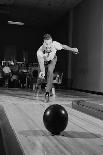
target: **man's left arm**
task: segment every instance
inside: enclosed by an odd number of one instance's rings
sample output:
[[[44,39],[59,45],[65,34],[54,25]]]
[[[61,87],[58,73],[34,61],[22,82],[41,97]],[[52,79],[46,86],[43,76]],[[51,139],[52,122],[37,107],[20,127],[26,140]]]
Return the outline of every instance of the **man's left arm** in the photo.
[[[76,54],[78,54],[79,53],[77,48],[72,48],[69,46],[65,45],[61,45],[62,47],[62,49],[71,51]]]
[[[52,42],[54,43],[56,49],[58,50],[62,50],[62,49],[66,50],[71,51],[76,54],[78,54],[79,53],[77,48],[71,48],[71,47],[60,43],[56,41]]]

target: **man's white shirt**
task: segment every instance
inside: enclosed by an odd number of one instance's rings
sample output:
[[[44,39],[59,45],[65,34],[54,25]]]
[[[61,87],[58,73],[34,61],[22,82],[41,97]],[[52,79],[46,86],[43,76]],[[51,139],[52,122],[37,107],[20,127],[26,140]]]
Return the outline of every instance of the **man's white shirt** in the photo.
[[[48,61],[53,60],[54,56],[55,57],[57,49],[58,50],[62,50],[62,46],[59,42],[55,41],[53,41],[51,47],[49,48],[50,52],[49,53],[43,48],[43,45],[39,48],[37,52],[37,56],[42,56],[40,57],[44,58],[44,61]],[[43,53],[44,51],[45,50],[45,53]]]

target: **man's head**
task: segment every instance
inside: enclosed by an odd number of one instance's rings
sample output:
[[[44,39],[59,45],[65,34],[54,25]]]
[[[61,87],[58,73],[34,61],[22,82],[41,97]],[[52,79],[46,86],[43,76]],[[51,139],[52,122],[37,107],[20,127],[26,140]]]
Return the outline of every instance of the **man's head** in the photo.
[[[43,47],[44,45],[45,51],[46,49],[49,53],[52,43],[52,38],[50,34],[45,34],[43,38],[44,38]]]
[[[43,36],[43,40],[48,40],[52,39],[52,36],[50,34],[46,34]]]

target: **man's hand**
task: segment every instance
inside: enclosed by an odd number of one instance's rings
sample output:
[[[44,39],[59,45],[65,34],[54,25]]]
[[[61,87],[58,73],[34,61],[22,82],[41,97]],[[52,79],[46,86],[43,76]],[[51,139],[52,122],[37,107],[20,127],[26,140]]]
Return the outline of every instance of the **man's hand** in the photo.
[[[75,53],[73,54],[78,54],[79,53],[77,48],[72,48],[72,51]]]
[[[39,74],[39,78],[40,78],[44,79],[45,77],[45,72],[40,72]]]

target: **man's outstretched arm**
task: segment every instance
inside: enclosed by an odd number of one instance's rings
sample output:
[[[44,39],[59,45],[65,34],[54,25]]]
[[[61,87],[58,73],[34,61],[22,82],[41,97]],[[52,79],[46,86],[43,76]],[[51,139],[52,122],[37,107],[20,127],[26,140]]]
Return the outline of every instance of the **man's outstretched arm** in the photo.
[[[75,53],[76,54],[78,54],[79,53],[77,48],[72,48],[66,45],[62,45],[62,49],[71,51]]]

